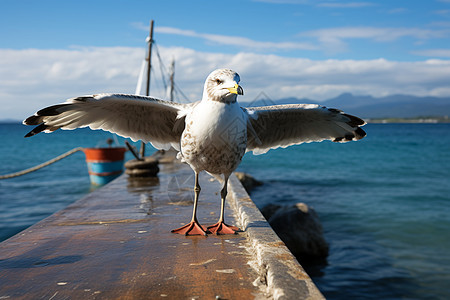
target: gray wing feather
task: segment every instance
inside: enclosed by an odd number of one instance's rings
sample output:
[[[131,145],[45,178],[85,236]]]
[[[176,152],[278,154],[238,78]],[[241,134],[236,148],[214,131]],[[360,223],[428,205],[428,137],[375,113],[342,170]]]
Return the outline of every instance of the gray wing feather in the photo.
[[[366,124],[363,120],[357,117],[343,113],[342,111],[312,104],[294,104],[290,105],[280,105],[261,107],[252,107],[244,109],[249,116],[249,122],[247,151],[253,151],[254,154],[261,154],[266,152],[271,149],[304,143],[315,142],[326,140],[331,140],[335,142],[344,142],[362,139],[366,134],[360,127]]]
[[[184,129],[184,121],[179,118],[180,112],[188,110],[191,105],[169,102],[149,97],[121,94],[100,94],[69,99],[64,103],[44,108],[22,122],[27,125],[39,125],[25,136],[31,136],[40,132],[52,132],[60,128],[70,130],[85,127],[93,129],[100,129],[114,133],[124,137],[128,137],[135,141],[140,140],[151,143],[158,149],[169,149],[171,145],[179,145],[181,134]]]

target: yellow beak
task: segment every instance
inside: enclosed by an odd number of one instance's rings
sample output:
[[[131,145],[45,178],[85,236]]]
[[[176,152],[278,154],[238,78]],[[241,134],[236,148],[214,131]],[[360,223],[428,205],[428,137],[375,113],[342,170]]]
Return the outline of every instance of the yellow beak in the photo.
[[[227,89],[229,90],[231,94],[232,93],[239,95],[243,95],[243,93],[244,95],[243,88],[237,84],[235,84],[234,87],[230,88]]]

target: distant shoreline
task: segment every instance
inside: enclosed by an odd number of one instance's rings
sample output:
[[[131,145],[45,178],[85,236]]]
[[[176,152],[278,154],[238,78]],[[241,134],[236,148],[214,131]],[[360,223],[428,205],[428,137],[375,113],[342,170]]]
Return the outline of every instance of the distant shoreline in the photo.
[[[445,123],[450,123],[450,120],[448,116],[444,116],[446,117],[426,117],[404,118],[369,118],[365,119],[367,123],[383,124],[390,123],[424,123],[428,124]]]
[[[13,120],[7,119],[5,120],[0,120],[0,124],[22,124],[22,121],[18,120]]]

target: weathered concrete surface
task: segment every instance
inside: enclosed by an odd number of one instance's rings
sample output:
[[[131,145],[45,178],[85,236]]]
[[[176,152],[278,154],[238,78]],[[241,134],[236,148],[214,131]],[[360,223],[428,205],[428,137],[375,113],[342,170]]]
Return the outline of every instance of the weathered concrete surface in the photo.
[[[252,202],[236,177],[232,176],[229,202],[238,214],[227,208],[226,221],[245,230],[237,235],[187,237],[170,233],[171,230],[190,220],[193,196],[193,173],[187,166],[178,164],[164,164],[157,178],[131,181],[125,175],[30,228],[0,244],[0,299],[208,299],[294,299],[322,297],[303,270],[272,230]],[[198,219],[204,226],[217,222],[220,207],[219,192],[219,182],[211,182],[208,175],[202,174],[200,181],[202,192],[199,202]]]
[[[261,281],[265,283],[267,292],[275,299],[323,299],[323,295],[319,291],[311,279],[297,261],[293,255],[275,233],[265,219],[248,195],[243,187],[235,176],[232,176],[230,180],[232,190],[230,200],[232,206],[235,211],[241,227],[248,236],[248,241],[252,246],[248,248],[253,254],[253,264],[255,269],[259,272]]]

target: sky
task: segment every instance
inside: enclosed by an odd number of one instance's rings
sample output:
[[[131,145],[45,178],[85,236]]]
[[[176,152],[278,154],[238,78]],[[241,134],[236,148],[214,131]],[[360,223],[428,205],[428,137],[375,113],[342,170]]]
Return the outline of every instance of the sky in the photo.
[[[200,100],[204,81],[209,73],[219,67],[231,68],[239,73],[245,93],[240,102],[250,102],[263,95],[273,99],[293,97],[310,99],[319,102],[346,93],[379,97],[397,94],[450,97],[450,0],[377,0],[357,1],[312,0],[170,1],[96,0],[58,1],[0,0],[0,119],[23,119],[42,107],[62,102],[66,99],[82,95],[105,92],[134,93],[146,51],[150,19],[155,21],[152,59],[153,69],[150,95],[160,98],[167,98],[163,76],[169,68],[171,61],[175,60],[176,99],[193,101]]]

